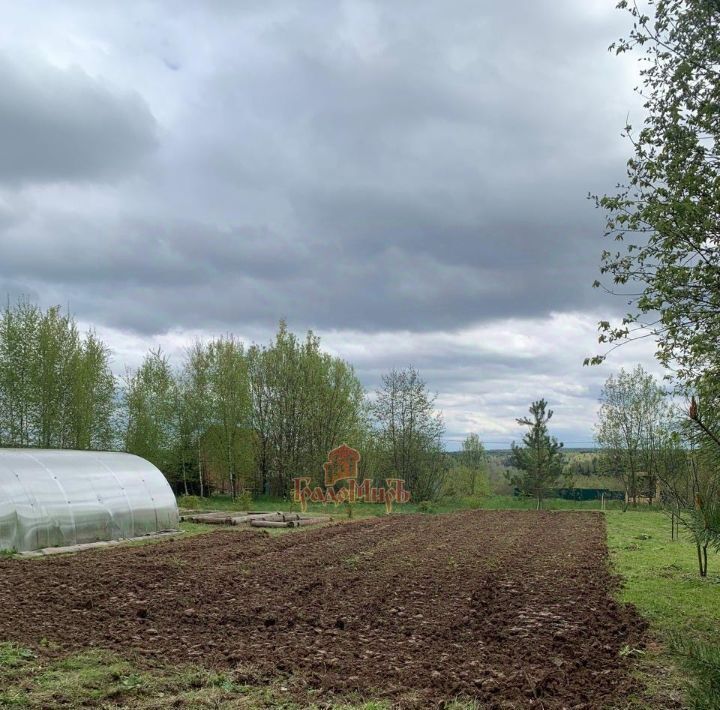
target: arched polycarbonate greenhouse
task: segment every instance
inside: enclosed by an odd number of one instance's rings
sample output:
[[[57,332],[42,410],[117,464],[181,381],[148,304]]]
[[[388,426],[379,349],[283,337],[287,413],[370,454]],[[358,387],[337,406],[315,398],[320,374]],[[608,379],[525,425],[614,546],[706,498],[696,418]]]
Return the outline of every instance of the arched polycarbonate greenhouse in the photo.
[[[131,538],[176,528],[178,524],[178,512],[175,497],[165,477],[154,465],[139,457],[127,453],[32,449],[0,449],[0,550],[28,551],[49,547]]]

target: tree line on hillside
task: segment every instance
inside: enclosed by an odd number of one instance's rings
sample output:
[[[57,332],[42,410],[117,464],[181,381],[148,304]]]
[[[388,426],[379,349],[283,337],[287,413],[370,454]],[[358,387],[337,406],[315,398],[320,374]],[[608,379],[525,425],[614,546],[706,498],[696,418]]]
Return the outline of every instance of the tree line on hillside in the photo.
[[[420,374],[412,367],[383,374],[378,390],[368,397],[350,364],[321,350],[319,337],[309,331],[303,339],[290,332],[283,322],[271,344],[246,346],[231,335],[192,344],[177,368],[161,350],[151,350],[138,368],[119,379],[112,375],[109,349],[92,331],[81,335],[73,318],[55,307],[44,310],[22,299],[0,314],[0,446],[84,449],[122,449],[146,458],[160,469],[178,492],[203,495],[219,491],[235,496],[242,491],[287,497],[295,476],[307,476],[321,484],[322,464],[330,450],[346,441],[362,452],[360,475],[381,483],[385,478],[402,478],[416,501],[431,501],[441,497],[475,499],[489,492],[485,449],[476,433],[467,436],[459,458],[450,460],[443,451],[444,422]],[[542,501],[552,476],[535,450],[513,449],[518,468],[537,460],[521,485]]]
[[[88,449],[121,448],[155,463],[179,492],[205,494],[222,489],[234,496],[242,491],[287,496],[295,476],[308,476],[321,483],[322,464],[330,450],[344,442],[362,450],[361,475],[379,481],[389,477],[403,478],[416,500],[432,500],[442,493],[449,466],[443,451],[443,416],[435,410],[435,400],[418,372],[411,367],[386,373],[373,396],[366,393],[350,364],[323,351],[315,333],[299,338],[282,323],[271,344],[247,346],[230,335],[192,344],[177,368],[161,350],[151,350],[137,369],[118,379],[111,373],[109,348],[92,332],[81,335],[73,318],[55,307],[44,310],[24,300],[6,306],[0,317],[0,442],[1,446]]]

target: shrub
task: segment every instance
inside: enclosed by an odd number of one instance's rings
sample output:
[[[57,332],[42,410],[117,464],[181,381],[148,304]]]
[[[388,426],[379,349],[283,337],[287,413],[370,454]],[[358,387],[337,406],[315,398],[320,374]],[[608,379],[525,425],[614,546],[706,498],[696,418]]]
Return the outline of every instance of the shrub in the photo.
[[[252,509],[253,498],[251,492],[245,489],[239,496],[237,496],[236,500],[240,508],[244,510],[248,510]]]
[[[454,466],[450,469],[446,478],[444,484],[441,494],[442,498],[455,499],[459,499],[469,496],[488,496],[491,492],[489,478],[486,470],[482,469],[473,469],[461,464]]]
[[[425,500],[418,502],[417,507],[418,512],[429,514],[437,513],[437,510],[435,505],[432,501]]]
[[[201,508],[201,499],[199,496],[189,495],[185,495],[178,497],[177,502],[178,506],[182,508],[191,510]]]

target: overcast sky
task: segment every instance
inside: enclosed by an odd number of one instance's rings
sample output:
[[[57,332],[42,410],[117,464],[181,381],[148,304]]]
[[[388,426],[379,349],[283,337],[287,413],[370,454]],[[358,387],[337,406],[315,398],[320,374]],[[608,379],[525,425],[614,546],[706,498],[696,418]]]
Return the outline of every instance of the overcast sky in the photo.
[[[597,353],[596,321],[622,311],[623,304],[591,288],[604,244],[602,218],[585,196],[609,190],[622,178],[629,147],[619,136],[627,116],[640,118],[635,60],[611,56],[606,47],[628,28],[613,0],[521,0],[505,2],[398,0],[383,2],[185,0],[63,3],[5,2],[0,30],[0,291],[12,299],[23,293],[42,305],[67,304],[81,324],[94,326],[113,349],[116,371],[137,365],[148,348],[160,345],[176,358],[193,338],[231,332],[249,341],[267,342],[283,317],[294,331],[316,330],[327,349],[351,361],[370,390],[384,370],[413,364],[422,372],[446,417],[450,447],[473,430],[495,448],[519,435],[513,418],[524,414],[531,399],[544,396],[555,410],[555,432],[571,446],[590,442],[600,386],[609,373],[639,361],[653,368],[651,344],[621,350],[600,368],[582,368],[583,357]]]

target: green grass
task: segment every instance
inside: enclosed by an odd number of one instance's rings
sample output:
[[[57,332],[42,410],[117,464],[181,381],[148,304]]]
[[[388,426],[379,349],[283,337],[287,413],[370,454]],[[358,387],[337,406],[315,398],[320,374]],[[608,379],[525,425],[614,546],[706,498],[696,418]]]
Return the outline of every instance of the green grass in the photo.
[[[292,685],[278,681],[270,684],[252,682],[253,670],[248,668],[222,673],[191,666],[145,668],[105,651],[88,651],[60,659],[44,658],[42,652],[37,653],[10,643],[0,643],[0,708],[25,708],[78,707],[158,709],[169,708],[283,708],[287,710],[311,706],[292,702]],[[389,705],[377,702],[352,701],[352,697],[348,703],[333,706],[350,710],[389,710]]]
[[[534,499],[509,496],[492,495],[449,499],[433,503],[433,512],[444,513],[460,510],[479,509],[508,509],[533,510],[537,507]],[[242,510],[240,504],[227,496],[213,496],[205,498],[194,498],[195,509],[202,510],[235,511]],[[263,496],[253,499],[251,510],[264,511],[299,511],[299,506],[291,501],[283,499]],[[600,501],[575,501],[559,499],[549,499],[544,502],[544,508],[548,510],[600,510]],[[383,504],[357,503],[353,505],[353,517],[385,516],[385,508]],[[308,512],[328,514],[340,519],[348,517],[343,506],[315,504],[309,503]],[[419,500],[411,503],[394,506],[393,513],[418,513]],[[606,510],[620,510],[623,506],[621,501],[606,501]],[[184,499],[180,497],[177,502],[182,508]]]
[[[695,546],[684,537],[682,532],[679,540],[671,541],[670,518],[666,514],[629,511],[625,513],[607,513],[608,543],[615,567],[624,579],[622,599],[636,605],[657,629],[666,632],[689,630],[708,640],[720,642],[720,557],[714,553],[709,556],[708,578],[699,578]]]
[[[643,680],[658,698],[649,707],[669,706],[680,699],[679,688],[687,688],[686,658],[672,649],[678,646],[670,642],[677,636],[714,647],[720,647],[720,557],[715,554],[710,555],[707,578],[699,578],[695,546],[682,533],[679,540],[671,541],[670,518],[661,512],[607,512],[608,543],[614,568],[622,577],[621,600],[634,604],[649,621],[655,640],[649,647],[640,667]],[[698,704],[694,707],[720,707],[720,698],[717,705]]]

